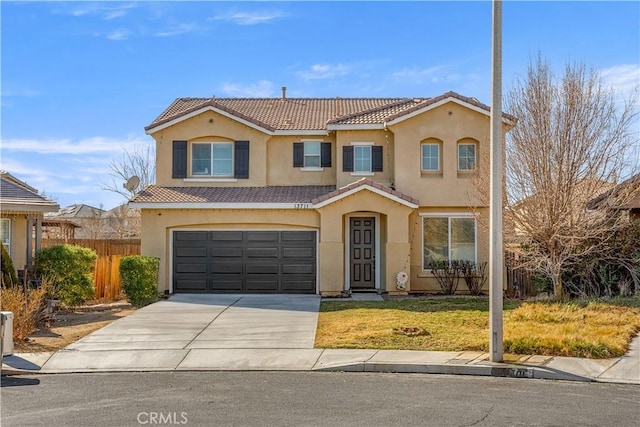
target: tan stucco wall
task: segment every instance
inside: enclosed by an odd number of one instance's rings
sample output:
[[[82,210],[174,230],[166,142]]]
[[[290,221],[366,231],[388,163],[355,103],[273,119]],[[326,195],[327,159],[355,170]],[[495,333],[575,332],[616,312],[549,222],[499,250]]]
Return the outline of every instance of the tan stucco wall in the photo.
[[[16,270],[23,269],[27,261],[26,259],[27,237],[27,222],[24,214],[4,214],[0,217],[10,219],[10,257]]]
[[[267,179],[268,185],[276,186],[299,185],[331,185],[335,184],[336,163],[336,148],[334,136],[320,135],[318,136],[279,136],[270,138],[267,143],[268,165],[269,165]],[[331,167],[326,167],[321,171],[308,171],[293,167],[293,142],[302,142],[305,140],[314,140],[332,143],[332,156]]]
[[[388,127],[395,135],[396,152],[395,157],[395,184],[397,189],[418,199],[423,206],[462,206],[477,205],[480,201],[471,197],[476,191],[473,174],[466,172],[458,172],[457,157],[457,142],[463,139],[472,139],[477,141],[478,174],[488,173],[489,144],[489,116],[469,109],[451,102],[424,113]],[[441,173],[421,173],[421,142],[431,138],[442,141]]]
[[[152,135],[156,141],[156,184],[162,186],[205,186],[209,185],[228,186],[267,186],[267,142],[269,136],[248,126],[212,111],[206,111],[196,116],[175,124],[157,132]],[[181,179],[172,179],[172,149],[174,140],[201,141],[227,141],[250,140],[250,170],[249,179],[239,179],[233,183],[225,183],[212,181],[208,182],[190,182],[186,183]],[[188,150],[188,175],[190,172],[190,150]]]
[[[244,210],[232,209],[202,210],[190,209],[161,210],[157,209],[142,209],[141,255],[160,257],[159,292],[169,289],[171,258],[171,250],[170,246],[172,230],[200,229],[200,230],[219,229],[231,230],[236,229],[272,229],[276,230],[293,229],[318,229],[320,223],[318,211],[312,210],[278,210],[248,209]]]

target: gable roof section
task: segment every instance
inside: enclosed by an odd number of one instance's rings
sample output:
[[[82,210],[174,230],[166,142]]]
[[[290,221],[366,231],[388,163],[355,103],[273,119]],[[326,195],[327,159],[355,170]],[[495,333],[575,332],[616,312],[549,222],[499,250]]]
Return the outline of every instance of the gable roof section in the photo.
[[[281,209],[310,208],[312,200],[320,196],[332,192],[336,186],[278,186],[256,187],[163,187],[151,185],[146,187],[132,198],[128,205],[134,208],[234,208],[242,209],[247,208]]]
[[[611,203],[621,205],[620,208],[625,209],[640,209],[640,174],[636,174],[614,187],[587,202],[587,209],[597,209],[610,207]]]
[[[419,201],[412,197],[402,193],[389,187],[376,182],[368,178],[361,179],[336,190],[311,200],[314,208],[320,208],[349,196],[363,190],[368,190],[406,206],[414,209],[418,207]]]
[[[434,98],[207,98],[178,98],[149,125],[144,128],[148,135],[206,111],[214,111],[268,134],[314,133],[321,134],[329,130],[340,129],[384,128],[386,125],[396,123],[451,101],[487,115],[491,109],[474,98],[465,97],[454,92],[448,92]],[[514,125],[517,118],[507,114],[503,114],[503,120]]]
[[[38,194],[37,190],[29,185],[13,176],[9,173],[4,171],[0,171],[0,204],[4,212],[16,211],[21,212],[48,212],[57,211],[59,207],[58,204]]]

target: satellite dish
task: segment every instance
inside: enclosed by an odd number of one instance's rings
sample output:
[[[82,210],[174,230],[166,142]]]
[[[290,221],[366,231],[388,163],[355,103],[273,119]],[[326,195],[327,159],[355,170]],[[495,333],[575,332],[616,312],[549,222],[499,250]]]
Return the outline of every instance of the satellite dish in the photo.
[[[133,192],[138,186],[140,182],[140,178],[139,177],[134,175],[135,176],[130,177],[124,185],[123,183],[123,187],[129,191]]]

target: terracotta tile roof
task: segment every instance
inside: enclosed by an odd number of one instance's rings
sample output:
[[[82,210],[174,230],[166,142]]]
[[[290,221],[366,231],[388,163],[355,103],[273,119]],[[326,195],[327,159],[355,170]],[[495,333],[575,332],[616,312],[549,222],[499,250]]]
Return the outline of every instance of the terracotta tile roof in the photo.
[[[335,186],[278,186],[256,187],[163,187],[151,185],[146,187],[131,199],[129,203],[156,203],[160,204],[175,203],[309,203],[315,198],[335,190]]]
[[[366,185],[389,194],[413,204],[417,205],[419,204],[419,200],[405,194],[401,192],[367,178],[363,178],[329,193],[327,193],[315,198],[312,201],[313,204],[317,204],[333,198],[350,191]]]
[[[270,131],[285,130],[325,130],[328,124],[382,124],[451,97],[485,110],[490,111],[489,107],[474,98],[465,97],[454,92],[448,92],[434,98],[233,98],[178,98],[149,125],[145,127],[147,131],[188,114],[207,107],[218,109]],[[516,120],[513,116],[504,113],[505,118]]]

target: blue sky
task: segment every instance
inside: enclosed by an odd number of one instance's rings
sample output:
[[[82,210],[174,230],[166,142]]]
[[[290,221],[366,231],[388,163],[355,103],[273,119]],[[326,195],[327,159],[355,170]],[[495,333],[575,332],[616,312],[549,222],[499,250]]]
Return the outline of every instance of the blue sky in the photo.
[[[279,97],[282,86],[288,86],[288,97],[428,97],[451,90],[490,103],[491,3],[487,1],[461,2],[103,2],[1,2],[1,121],[0,168],[14,174],[64,206],[80,202],[109,209],[127,200],[101,188],[101,183],[110,181],[109,164],[122,158],[125,149],[145,148],[154,141],[142,130],[177,97]],[[612,87],[624,94],[640,82],[640,2],[534,2],[504,1],[503,6],[503,68],[504,90],[525,73],[528,61],[540,52],[560,74],[567,60],[580,61],[598,69]]]

